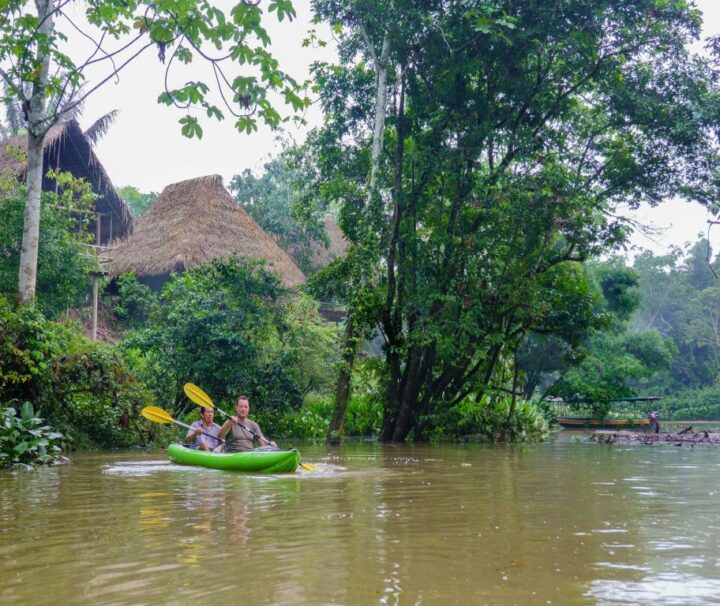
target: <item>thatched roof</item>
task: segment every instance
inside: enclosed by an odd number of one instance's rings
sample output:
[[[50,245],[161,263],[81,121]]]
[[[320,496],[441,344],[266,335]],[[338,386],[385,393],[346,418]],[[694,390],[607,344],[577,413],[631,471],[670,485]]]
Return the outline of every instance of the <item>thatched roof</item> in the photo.
[[[325,248],[322,244],[313,245],[313,252],[311,258],[311,265],[315,268],[320,268],[326,266],[336,259],[344,256],[347,249],[348,243],[334,217],[329,215],[323,218],[324,227],[330,242],[329,248]]]
[[[348,244],[342,231],[333,216],[328,215],[322,218],[322,222],[329,241],[329,247],[326,248],[324,244],[316,240],[312,240],[298,244],[292,244],[285,246],[285,250],[302,266],[307,260],[312,271],[315,271],[327,266],[336,259],[345,256],[347,250]],[[276,240],[282,245],[282,238],[276,236]],[[305,258],[309,255],[309,259]]]
[[[50,129],[44,140],[44,156],[43,175],[51,168],[72,173],[76,177],[85,179],[99,197],[95,202],[96,211],[101,213],[101,234],[100,243],[105,244],[115,238],[122,237],[128,233],[132,224],[132,218],[128,208],[116,192],[111,181],[77,122],[73,120],[57,125]],[[26,162],[17,160],[17,154],[13,154],[8,148],[14,148],[27,152],[27,136],[21,136],[0,142],[0,174],[13,175],[21,179],[25,176]],[[44,177],[42,186],[45,191],[55,191],[55,181]],[[95,233],[95,217],[91,217],[88,228],[91,233]]]
[[[140,277],[165,275],[173,271],[178,272],[217,258],[224,258],[234,254],[245,258],[266,260],[271,270],[278,274],[286,287],[294,287],[305,282],[305,276],[293,261],[235,200],[225,188],[219,174],[189,180],[167,186],[152,206],[135,222],[130,236],[116,244],[111,253],[112,261],[110,271],[112,277],[131,271]]]

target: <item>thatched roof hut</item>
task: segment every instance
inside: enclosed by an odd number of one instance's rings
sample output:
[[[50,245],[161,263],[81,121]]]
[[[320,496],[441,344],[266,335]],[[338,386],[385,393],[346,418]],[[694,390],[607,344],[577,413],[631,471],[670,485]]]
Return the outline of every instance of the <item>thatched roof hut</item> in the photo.
[[[219,174],[184,181],[167,186],[155,202],[134,224],[131,235],[116,244],[111,253],[112,261],[109,275],[116,276],[131,271],[152,286],[162,282],[170,272],[180,272],[193,266],[235,254],[245,258],[266,260],[270,270],[278,274],[285,286],[293,288],[305,282],[305,276],[293,261],[235,200],[225,188]]]
[[[96,212],[100,214],[100,233],[99,244],[107,244],[114,239],[123,237],[131,230],[132,218],[128,208],[116,192],[109,177],[94,152],[90,143],[77,122],[73,120],[59,124],[50,129],[44,140],[44,153],[43,176],[50,168],[71,173],[76,177],[85,179],[99,197],[95,202]],[[20,136],[15,138],[0,142],[0,173],[15,176],[23,180],[26,170],[26,162],[19,160],[13,149],[27,152],[27,136]],[[42,187],[43,191],[54,191],[56,187],[55,181],[44,177]],[[96,233],[96,215],[89,218],[89,233]]]
[[[328,249],[320,244],[313,246],[313,252],[311,258],[311,265],[315,268],[321,268],[326,266],[336,259],[344,256],[346,252],[348,244],[342,231],[333,216],[329,215],[323,218],[324,227],[330,242]]]
[[[336,259],[345,256],[348,245],[347,241],[335,218],[330,214],[321,219],[329,241],[328,248],[321,241],[311,240],[301,243],[283,244],[283,239],[279,235],[270,233],[275,239],[301,267],[314,271],[324,268]]]

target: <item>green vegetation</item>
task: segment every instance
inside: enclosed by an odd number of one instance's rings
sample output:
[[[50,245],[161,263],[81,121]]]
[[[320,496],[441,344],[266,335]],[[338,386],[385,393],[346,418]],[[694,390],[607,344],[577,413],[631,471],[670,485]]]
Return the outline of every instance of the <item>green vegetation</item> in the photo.
[[[198,411],[183,395],[182,384],[194,381],[229,411],[240,393],[251,397],[254,415],[270,436],[340,439],[344,436],[372,437],[382,441],[479,439],[486,442],[542,440],[548,429],[547,395],[589,404],[591,414],[607,415],[613,400],[639,395],[666,395],[659,407],[664,417],[715,416],[720,370],[720,288],[704,241],[662,257],[643,252],[631,267],[616,255],[626,242],[630,227],[618,216],[622,208],[679,197],[711,206],[720,196],[720,155],[715,152],[720,123],[720,45],[715,42],[702,57],[689,49],[701,26],[698,13],[681,0],[475,2],[314,0],[316,18],[330,25],[338,43],[339,65],[314,64],[313,85],[326,118],[301,146],[289,144],[256,175],[245,170],[230,183],[237,201],[310,271],[312,248],[325,239],[318,219],[328,212],[335,214],[349,245],[346,256],[315,272],[302,293],[288,292],[263,265],[236,258],[215,261],[175,276],[156,294],[131,275],[120,276],[105,299],[123,336],[116,346],[89,342],[75,325],[56,321],[64,309],[84,304],[92,261],[85,253],[84,217],[93,200],[86,186],[58,174],[58,193],[33,198],[39,175],[37,163],[45,127],[59,117],[65,89],[77,89],[83,78],[61,53],[53,20],[11,9],[0,30],[19,43],[0,51],[0,61],[10,62],[8,101],[24,100],[28,107],[28,189],[8,180],[0,186],[0,403],[30,402],[71,447],[118,447],[161,442],[178,431],[146,424],[137,413],[146,404],[161,405],[178,418],[194,418]],[[161,4],[104,0],[87,7],[92,24],[121,37],[138,28],[157,51],[187,63],[203,41],[231,47],[229,58],[260,75],[230,79],[237,130],[252,133],[258,119],[276,127],[282,119],[267,97],[275,89],[297,111],[306,106],[295,84],[258,42],[267,42],[261,7],[253,2],[238,3],[228,21],[211,5],[190,0]],[[202,82],[190,81],[180,89],[164,91],[161,103],[204,107],[208,118],[223,118]],[[349,312],[342,328],[322,321],[317,300],[340,302]],[[38,425],[26,409],[3,413],[12,435]],[[137,217],[155,197],[128,186],[120,191]],[[294,15],[289,1],[268,0],[266,8],[282,18]],[[197,118],[182,117],[182,131],[190,137],[203,135]],[[13,437],[13,461],[25,453],[27,440]],[[35,460],[49,455],[48,444],[37,442]],[[38,241],[36,306],[33,252]],[[372,338],[374,356],[359,353]]]
[[[16,310],[5,298],[0,296],[0,403],[32,401],[38,414],[63,434],[73,447],[118,447],[146,443],[154,438],[155,430],[137,422],[139,409],[150,403],[150,394],[133,376],[120,352],[108,345],[88,340],[74,326],[46,320],[38,308],[24,306]]]
[[[130,333],[120,347],[134,362],[139,374],[152,389],[156,399],[177,413],[187,412],[192,406],[183,395],[182,387],[185,382],[197,383],[219,403],[231,410],[239,394],[250,396],[254,411],[298,410],[307,391],[328,388],[336,341],[334,328],[320,321],[315,305],[307,300],[292,300],[282,288],[278,278],[262,269],[260,264],[235,258],[225,261],[217,260],[208,265],[195,267],[173,278],[163,289],[158,303],[151,308],[145,327]]]
[[[676,353],[674,343],[653,329],[641,331],[633,328],[630,319],[640,304],[637,273],[624,265],[623,260],[616,258],[605,262],[586,265],[594,304],[595,330],[578,334],[576,324],[570,333],[575,339],[568,338],[565,333],[556,332],[550,339],[534,333],[529,335],[521,352],[521,365],[531,379],[526,384],[526,394],[531,397],[537,389],[542,396],[559,397],[594,416],[603,417],[611,411],[611,400],[636,396],[646,383],[669,368]]]
[[[550,335],[571,325],[566,319],[580,307],[575,329],[594,331],[584,298],[569,275],[581,273],[574,267],[618,247],[627,237],[627,226],[614,219],[621,204],[657,203],[673,195],[708,203],[717,199],[719,157],[710,152],[717,126],[717,60],[691,54],[688,46],[700,27],[699,15],[683,2],[557,2],[550,0],[445,3],[400,1],[356,3],[343,0],[317,0],[318,16],[333,25],[342,65],[317,65],[315,76],[327,123],[308,141],[317,164],[315,190],[330,204],[340,205],[340,223],[351,245],[346,259],[327,275],[336,292],[344,291],[354,329],[362,334],[379,324],[386,340],[383,441],[432,437],[450,410],[468,398],[485,403],[497,393],[515,392],[522,381],[514,356],[532,332]],[[385,93],[393,100],[382,105]]]
[[[67,308],[83,304],[88,292],[90,281],[88,271],[95,268],[96,264],[88,246],[89,239],[84,229],[87,209],[92,203],[94,197],[87,184],[73,179],[69,174],[57,175],[58,184],[63,188],[61,196],[48,192],[43,193],[38,264],[37,287],[40,307],[48,317],[53,317]],[[20,261],[26,188],[14,179],[5,177],[0,180],[0,277],[0,293],[13,300],[17,290],[17,270]]]
[[[26,401],[21,407],[19,417],[15,408],[7,407],[0,407],[0,468],[15,465],[48,464],[60,458],[62,434],[52,430],[50,426],[43,424],[43,420],[35,416],[32,405]]]
[[[134,274],[124,274],[116,280],[118,295],[112,299],[112,308],[122,324],[128,327],[139,327],[145,324],[152,308],[157,302],[157,297],[150,288],[138,282]]]
[[[638,256],[633,266],[638,275],[638,289],[642,304],[633,318],[633,330],[653,329],[674,343],[677,353],[668,372],[648,383],[647,388],[656,391],[657,395],[672,394],[688,389],[699,389],[716,385],[720,371],[720,344],[718,326],[719,299],[720,287],[716,275],[718,271],[718,262],[708,263],[709,242],[702,238],[684,250],[675,250],[670,255],[656,256],[648,252]]]
[[[681,391],[671,395],[666,396],[657,404],[652,407],[659,411],[662,419],[671,420],[677,420],[720,419],[720,386],[710,386],[704,388]]]
[[[142,215],[155,201],[159,195],[155,192],[145,193],[140,192],[136,187],[130,186],[124,186],[116,189],[118,194],[127,205],[132,215],[135,219]]]
[[[262,175],[256,177],[248,168],[233,178],[228,186],[238,202],[255,220],[263,229],[274,236],[280,246],[291,254],[305,274],[309,274],[317,269],[312,266],[311,259],[314,247],[327,245],[327,237],[319,221],[322,207],[315,204],[317,198],[303,191],[304,174],[302,168],[303,148],[287,144],[281,154],[265,163]]]

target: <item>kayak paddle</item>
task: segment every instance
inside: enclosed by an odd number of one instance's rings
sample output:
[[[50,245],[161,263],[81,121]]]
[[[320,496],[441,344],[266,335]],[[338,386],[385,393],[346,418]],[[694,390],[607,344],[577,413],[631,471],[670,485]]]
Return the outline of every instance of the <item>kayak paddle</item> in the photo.
[[[210,397],[199,387],[191,383],[186,383],[183,388],[186,395],[193,402],[203,407],[218,410],[226,419],[231,417],[221,409],[216,408]],[[255,432],[244,424],[236,423],[242,428],[249,432],[261,442],[270,443],[267,439]],[[304,469],[311,471],[318,469],[313,465],[300,462],[300,466]]]
[[[165,424],[174,423],[189,429],[196,429],[188,425],[173,418],[168,412],[161,408],[154,406],[143,407],[141,412],[142,416],[154,422]],[[201,430],[201,433],[223,443],[225,442],[224,440],[207,432]]]

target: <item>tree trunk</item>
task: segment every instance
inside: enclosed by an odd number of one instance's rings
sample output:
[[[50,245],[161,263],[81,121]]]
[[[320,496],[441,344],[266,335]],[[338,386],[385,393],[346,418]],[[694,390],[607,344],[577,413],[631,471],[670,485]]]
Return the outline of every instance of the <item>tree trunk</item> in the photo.
[[[26,181],[27,195],[24,218],[23,236],[19,269],[17,299],[19,305],[30,305],[34,303],[36,290],[42,182],[43,178],[43,141],[49,125],[45,124],[45,115],[46,93],[50,56],[38,49],[36,59],[39,64],[39,73],[32,85],[32,91],[28,106],[28,148]],[[49,0],[37,0],[36,5],[41,22],[39,32],[50,35],[54,28],[53,16],[49,16],[54,4]]]
[[[422,355],[419,348],[413,347],[410,353],[408,364],[407,377],[405,383],[399,412],[392,439],[393,442],[400,442],[405,441],[412,430],[416,428],[418,401],[418,396],[420,389],[419,376],[420,366]]]
[[[388,366],[390,374],[384,405],[383,426],[379,439],[383,442],[388,442],[392,441],[400,408],[402,388],[401,365],[399,355],[394,351],[392,347],[389,347],[386,355],[386,362]]]
[[[385,121],[387,106],[387,68],[390,49],[390,39],[387,30],[384,36],[380,58],[376,56],[375,50],[363,29],[363,33],[368,49],[374,60],[376,79],[376,96],[370,176],[368,192],[368,205],[369,207],[376,192],[379,163],[383,145]],[[351,380],[351,374],[358,347],[358,338],[352,315],[352,309],[349,308],[345,334],[342,347],[344,359],[339,374],[336,386],[336,393],[332,419],[326,440],[328,444],[340,444],[342,437],[342,431],[348,402],[350,398]]]
[[[354,362],[356,356],[358,345],[358,340],[355,336],[354,326],[351,318],[348,316],[344,336],[344,345],[342,365],[339,374],[336,389],[333,412],[326,439],[327,445],[340,445],[344,429],[344,422],[350,395],[350,384]]]
[[[519,366],[516,358],[514,358],[513,378],[512,389],[511,402],[506,420],[504,422],[500,437],[501,442],[505,442],[506,435],[510,428],[510,425],[515,413],[517,393],[517,389],[519,377]]]
[[[43,136],[38,138],[28,132],[28,154],[26,179],[27,189],[27,196],[25,208],[23,235],[19,270],[17,299],[19,305],[28,305],[34,302],[36,291],[37,265],[38,256],[41,200],[43,157]]]

